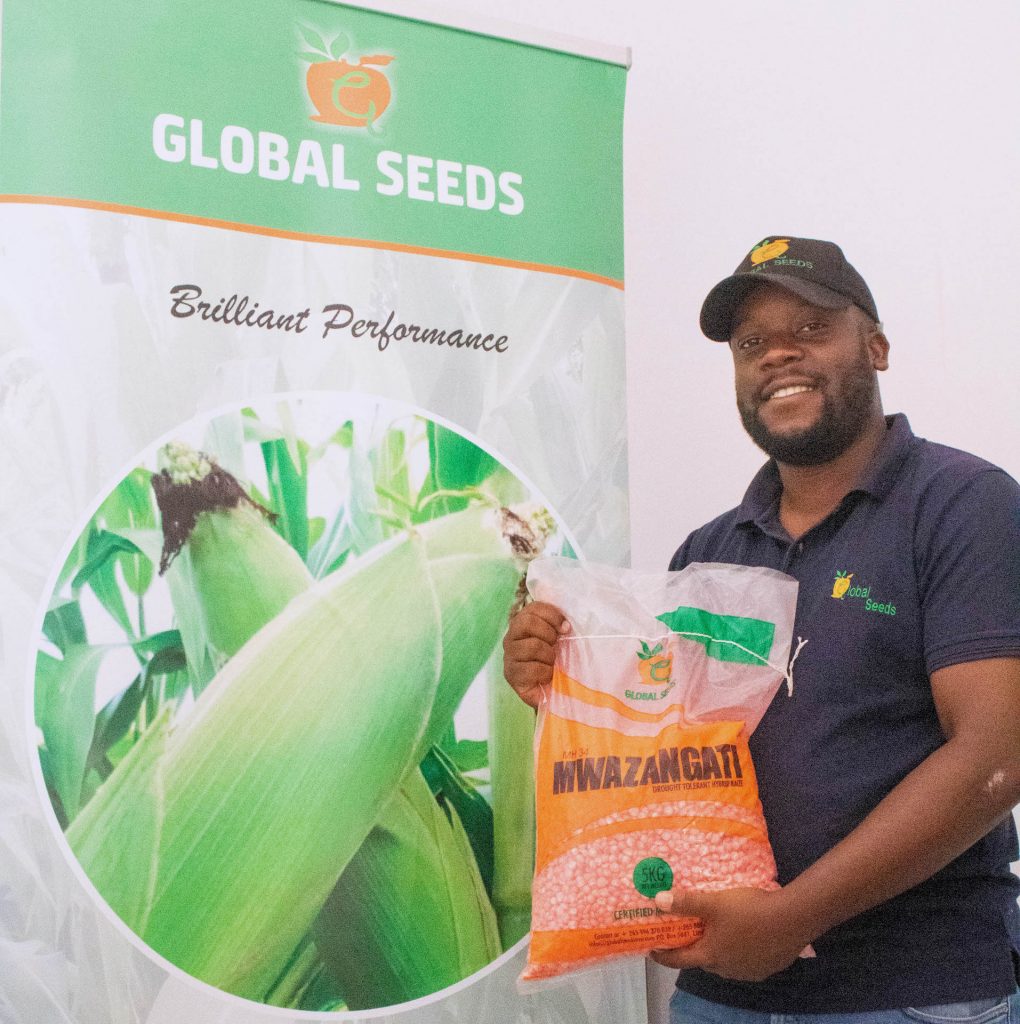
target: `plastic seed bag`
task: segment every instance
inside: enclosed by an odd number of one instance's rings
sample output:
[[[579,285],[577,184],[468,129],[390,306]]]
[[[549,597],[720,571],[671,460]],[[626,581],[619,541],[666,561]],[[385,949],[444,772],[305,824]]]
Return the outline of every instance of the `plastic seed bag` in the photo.
[[[622,956],[688,945],[700,936],[700,921],[660,910],[654,897],[662,891],[712,891],[740,887],[777,888],[776,871],[747,742],[785,677],[792,691],[790,651],[798,583],[775,570],[699,562],[675,573],[640,573],[561,558],[544,558],[531,563],[527,586],[533,598],[558,606],[573,628],[559,641],[552,683],[540,707],[535,743],[537,842],[530,949],[522,983],[547,978]]]

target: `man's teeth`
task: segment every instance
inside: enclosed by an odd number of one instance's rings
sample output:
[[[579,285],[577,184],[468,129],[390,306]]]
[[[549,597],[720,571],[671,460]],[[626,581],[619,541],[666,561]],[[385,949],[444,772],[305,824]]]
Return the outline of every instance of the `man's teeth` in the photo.
[[[769,397],[771,399],[788,397],[797,394],[815,390],[814,386],[800,385],[781,388],[772,393]]]

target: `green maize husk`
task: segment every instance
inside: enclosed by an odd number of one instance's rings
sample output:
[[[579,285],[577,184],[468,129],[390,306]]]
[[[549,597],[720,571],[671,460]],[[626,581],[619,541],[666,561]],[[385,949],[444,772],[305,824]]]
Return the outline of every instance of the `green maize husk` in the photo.
[[[335,978],[351,1010],[392,1005],[429,995],[459,981],[490,963],[502,952],[494,916],[464,830],[452,807],[441,808],[417,767],[408,776],[332,892],[314,926],[315,942],[331,976]]]
[[[436,530],[425,536],[432,574],[441,607],[448,610],[443,622],[444,658],[440,682],[426,729],[419,746],[419,759],[445,733],[468,687],[483,667],[505,632],[512,602],[506,599],[502,588],[480,591],[482,604],[473,606],[480,596],[467,593],[461,585],[461,577],[470,565],[478,572],[499,573],[498,561],[484,532],[466,531],[462,536],[453,530]],[[556,526],[547,511],[536,506],[526,506],[516,509],[500,509],[499,514],[502,534],[522,561],[527,562],[539,553]],[[490,631],[479,645],[465,644],[457,634],[460,617],[474,615],[490,625]],[[523,579],[519,575],[515,601],[523,589]]]
[[[392,796],[413,753],[438,680],[440,617],[432,596],[422,545],[409,538],[326,588],[314,588],[297,597],[226,664],[188,718],[170,737],[164,773],[165,808],[154,899],[142,937],[154,948],[187,972],[236,994],[260,999],[314,918],[339,873],[367,836],[381,806]],[[378,632],[379,608],[416,628]],[[376,625],[375,629],[343,630],[344,619]]]
[[[210,643],[222,656],[231,657],[258,629],[277,615],[293,597],[307,589],[314,580],[294,549],[266,524],[261,514],[256,509],[240,506],[230,511],[214,511],[200,516],[188,541],[195,591],[200,595],[201,620]],[[223,550],[235,552],[233,559],[218,556]]]
[[[156,852],[156,878],[147,907],[132,907],[97,883],[111,904],[126,907],[121,916],[159,952],[195,976],[240,995],[257,998],[271,987],[345,866],[349,862],[414,759],[442,672],[457,686],[466,685],[457,673],[472,670],[468,659],[447,656],[443,638],[486,652],[496,643],[520,573],[488,512],[473,509],[438,521],[382,547],[348,571],[338,573],[296,597],[225,666],[184,723],[171,736],[162,765],[164,815]],[[71,842],[90,877],[102,875],[99,864],[135,812],[143,814],[142,800],[128,800],[127,811],[99,792],[94,813],[76,831]],[[442,557],[432,566],[429,551],[448,552],[458,539],[482,538],[456,567]],[[458,587],[467,597],[442,610],[436,597]],[[502,603],[499,622],[484,622],[478,611]],[[342,735],[354,736],[354,749],[343,749]],[[340,815],[335,805],[342,794],[348,802]]]
[[[500,951],[493,912],[469,846],[456,840],[464,832],[460,822],[444,817],[419,771],[412,769],[341,877],[317,924],[318,946],[351,1009],[369,1008],[407,1001],[451,985],[488,964]],[[258,512],[242,502],[231,508],[213,508],[198,516],[186,542],[196,586],[195,592],[208,635],[216,639],[218,648],[229,657],[296,594],[312,586],[312,575]],[[431,937],[427,956],[406,956],[404,946],[419,947],[422,934]],[[294,997],[278,985],[266,1001],[291,1005]],[[323,923],[337,906],[343,908],[343,918],[328,928]],[[188,472],[177,476],[178,485],[192,486]],[[403,877],[405,886],[384,884]],[[459,678],[447,665],[444,677]],[[448,575],[436,562],[436,575]]]
[[[179,618],[191,619],[194,612],[219,665],[232,655],[296,596],[310,587],[314,579],[294,549],[267,524],[267,511],[247,497],[235,478],[205,456],[179,443],[171,443],[159,452],[160,471],[152,480],[163,522],[164,542],[160,570],[175,573],[171,562],[186,547],[190,594],[173,594]],[[178,607],[189,596],[195,608]]]
[[[126,755],[107,781],[67,829],[66,838],[93,884],[115,912],[139,933],[144,929],[156,881],[159,835],[162,823],[162,766],[169,733],[169,709],[154,721]]]
[[[498,646],[487,666],[489,726],[489,761],[491,777],[494,836],[492,903],[497,916],[502,944],[507,950],[530,931],[531,899],[535,844],[534,750],[535,713],[520,700],[503,678],[503,652]]]

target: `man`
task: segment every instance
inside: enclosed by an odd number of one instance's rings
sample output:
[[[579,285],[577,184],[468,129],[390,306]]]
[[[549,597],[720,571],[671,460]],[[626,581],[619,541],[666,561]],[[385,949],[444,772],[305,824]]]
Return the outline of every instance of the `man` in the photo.
[[[920,1019],[1020,1023],[1018,879],[1008,870],[1018,845],[1009,809],[1020,800],[1020,488],[1007,474],[974,456],[916,438],[903,416],[884,417],[877,382],[890,351],[871,292],[836,244],[778,236],[764,240],[708,295],[701,312],[701,329],[712,340],[729,343],[734,365],[737,404],[744,427],[771,459],[754,478],[741,505],[691,534],[675,554],[670,568],[714,561],[774,567],[800,580],[795,635],[809,639],[797,661],[795,693],[781,689],[750,742],[782,888],[775,892],[674,893],[672,909],[704,920],[704,935],[690,948],[655,953],[658,962],[681,969],[672,1019],[768,1024],[769,1014],[823,1014],[860,1021],[902,1020],[902,1009]],[[556,637],[570,628],[555,607],[535,603],[514,618],[504,643],[507,679],[524,700],[536,705],[550,679]]]

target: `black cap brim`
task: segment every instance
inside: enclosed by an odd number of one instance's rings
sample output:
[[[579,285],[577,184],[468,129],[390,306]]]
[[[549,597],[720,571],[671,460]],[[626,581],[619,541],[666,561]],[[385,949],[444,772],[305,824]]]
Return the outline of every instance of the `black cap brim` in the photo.
[[[741,304],[756,287],[773,286],[783,289],[821,308],[842,309],[853,304],[851,299],[819,284],[790,276],[770,273],[767,277],[748,273],[732,275],[720,282],[710,291],[703,304],[700,316],[700,324],[703,334],[713,341],[728,342],[731,337],[734,316]]]

